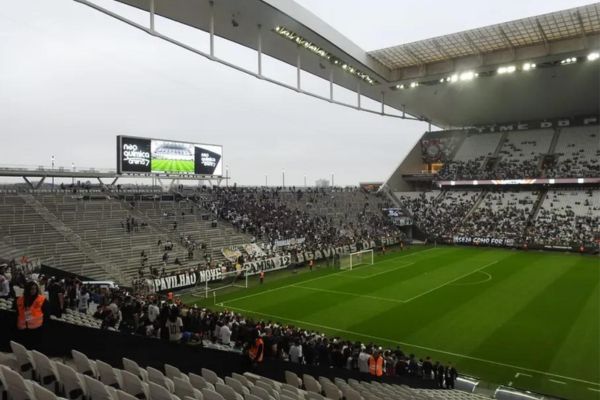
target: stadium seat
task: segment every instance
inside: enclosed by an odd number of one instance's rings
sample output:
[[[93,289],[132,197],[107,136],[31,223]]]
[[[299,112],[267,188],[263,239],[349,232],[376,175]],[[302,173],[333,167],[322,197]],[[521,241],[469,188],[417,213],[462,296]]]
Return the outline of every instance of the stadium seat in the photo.
[[[303,387],[302,386],[302,380],[293,372],[287,370],[285,371],[285,375],[286,383],[287,383],[297,388]]]
[[[117,390],[111,387],[106,385],[92,377],[88,375],[84,375],[85,382],[87,391],[87,395],[88,400],[117,400]]]
[[[201,390],[197,389],[193,387],[189,380],[184,379],[175,377],[173,381],[174,381],[174,394],[178,396],[181,400],[186,397],[191,397],[197,400],[201,400],[203,399]]]
[[[214,385],[217,383],[221,383],[223,384],[224,382],[215,372],[211,370],[206,368],[202,368],[201,371],[202,376],[206,379],[206,381]]]
[[[112,366],[100,360],[96,360],[95,364],[97,368],[99,376],[100,381],[106,385],[113,387],[118,389],[122,387],[122,380],[120,370],[112,367]]]
[[[139,377],[142,381],[147,382],[148,382],[148,375],[147,371],[143,369],[134,361],[124,357],[123,356],[122,361],[124,370],[129,372]]]
[[[304,374],[302,379],[304,383],[305,389],[310,392],[321,393],[322,389],[321,385],[315,378],[310,375],[306,374]]]
[[[226,400],[220,394],[214,391],[205,388],[201,390],[203,391],[202,392],[204,400]]]
[[[243,396],[235,391],[234,389],[224,384],[220,383],[216,383],[215,386],[215,391],[221,395],[226,400],[243,400]]]
[[[170,379],[174,380],[174,378],[180,378],[185,380],[189,380],[189,377],[181,372],[178,368],[168,364],[164,364],[165,374]]]
[[[190,372],[189,376],[189,380],[191,384],[194,388],[199,390],[206,389],[214,391],[214,385],[206,380],[205,378],[199,375]]]
[[[239,374],[235,373],[232,373],[232,378],[238,381],[243,385],[249,389],[253,387],[254,385],[248,378],[243,375]]]
[[[53,392],[42,386],[34,382],[32,385],[33,391],[34,397],[35,395],[35,400],[55,400],[60,399]]]
[[[161,371],[156,369],[152,367],[147,367],[146,369],[148,376],[148,381],[155,383],[161,386],[166,388],[170,393],[174,393],[174,385],[173,381],[165,376]]]
[[[45,355],[34,349],[31,353],[33,359],[35,370],[36,381],[46,388],[51,388],[53,392],[57,392],[58,380],[58,373],[55,366],[53,361],[52,361]]]
[[[25,379],[20,375],[4,366],[0,366],[0,375],[3,379],[3,385],[9,394],[9,400],[28,400],[35,399],[34,389],[33,386],[34,382]]]
[[[71,354],[78,372],[85,375],[89,375],[98,378],[98,372],[96,368],[95,362],[91,360],[84,354],[78,351],[73,349],[71,350]]]
[[[58,377],[60,389],[60,392],[63,393],[66,398],[70,400],[79,399],[83,399],[85,396],[85,382],[82,377],[84,375],[77,373],[74,369],[69,366],[59,362],[55,362],[56,369],[58,373]]]
[[[340,400],[343,398],[343,394],[341,390],[335,385],[332,382],[328,381],[324,381],[322,386],[325,394],[328,399],[335,400]]]
[[[19,367],[19,371],[25,378],[29,379],[33,377],[33,362],[32,357],[27,349],[22,345],[14,341],[10,341],[10,345],[11,349],[15,356]]]
[[[149,395],[148,388],[147,384],[141,380],[138,376],[126,370],[122,370],[121,373],[123,381],[123,386],[122,390],[138,398],[143,399],[148,399]]]
[[[135,397],[121,390],[117,390],[116,393],[118,400],[140,400]]]
[[[250,393],[250,390],[237,380],[231,377],[225,377],[225,383],[239,394],[243,396],[244,395]]]
[[[263,388],[259,387],[255,385],[250,389],[250,393],[264,400],[276,400],[276,398],[270,395],[268,391]]]
[[[153,382],[148,382],[149,394],[149,400],[181,400],[177,396],[169,392],[164,386],[157,384]]]

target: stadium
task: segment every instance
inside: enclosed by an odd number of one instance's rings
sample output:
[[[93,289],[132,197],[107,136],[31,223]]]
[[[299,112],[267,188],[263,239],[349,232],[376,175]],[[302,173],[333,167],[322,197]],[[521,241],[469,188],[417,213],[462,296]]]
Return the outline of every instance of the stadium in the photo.
[[[0,78],[11,95],[0,95],[3,136],[0,196],[0,391],[6,400],[257,400],[471,400],[600,399],[600,2],[537,14],[366,51],[310,9],[292,0],[76,0],[34,7],[56,7],[66,14],[50,18],[52,26],[79,42],[95,24],[102,32],[80,52],[64,44],[46,50],[52,56],[96,68],[97,92],[86,93],[89,71],[69,77],[69,85],[54,85],[52,73],[2,56],[4,49],[15,45],[15,60],[28,52],[10,42],[10,29],[0,27]],[[51,142],[65,153],[82,154],[94,167],[58,166],[22,165],[27,152],[38,154],[48,133],[22,132],[39,104],[57,111],[42,123],[78,132],[67,140],[58,135]],[[191,61],[188,76],[206,73],[212,92],[184,74],[148,65],[145,53],[155,54],[159,63],[202,59],[201,70]],[[69,89],[90,113],[81,118],[70,103],[41,101],[28,90],[38,86],[61,99]],[[0,14],[0,20],[37,40],[44,36],[38,25]],[[390,145],[381,131],[384,124],[420,130]],[[367,182],[355,174],[386,158],[395,165]],[[240,176],[261,175],[263,166],[290,165],[257,181],[236,178],[229,165],[237,166]],[[110,132],[109,138],[79,132],[78,117],[93,129]],[[177,121],[189,115],[193,123],[179,131],[157,121]],[[107,57],[101,49],[123,46],[129,58]],[[102,71],[119,70],[115,93]],[[287,81],[270,74],[274,65],[289,73]],[[315,185],[307,185],[307,168],[318,170]],[[154,79],[137,86],[134,78],[145,73]],[[258,114],[253,123],[243,118],[245,109]],[[266,135],[269,118],[278,121],[273,133]],[[340,170],[330,175],[330,160],[340,163]],[[240,130],[233,145],[228,139],[234,126]],[[238,63],[225,56],[229,51],[243,56]],[[173,86],[165,93],[159,91],[161,79]],[[367,23],[370,2],[359,16]],[[136,35],[135,46],[127,46],[127,35]],[[330,149],[321,135],[339,143]],[[180,92],[199,95],[186,102]],[[210,124],[221,128],[209,137]],[[95,66],[94,50],[103,61]],[[141,119],[132,119],[138,105]]]

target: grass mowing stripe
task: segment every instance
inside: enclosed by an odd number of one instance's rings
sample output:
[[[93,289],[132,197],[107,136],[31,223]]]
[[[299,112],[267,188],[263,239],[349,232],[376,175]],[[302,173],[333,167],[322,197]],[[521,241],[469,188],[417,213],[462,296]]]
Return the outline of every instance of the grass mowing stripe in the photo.
[[[271,318],[275,320],[286,321],[298,324],[305,325],[328,330],[376,340],[382,342],[402,345],[434,352],[472,360],[510,368],[517,369],[539,374],[592,385],[600,386],[600,383],[585,380],[537,370],[528,368],[481,358],[447,351],[409,343],[399,341],[395,340],[351,331],[327,326],[299,320],[292,319],[282,316],[269,314],[261,312],[249,310],[232,306],[224,306],[223,308],[232,310],[248,314],[253,314]]]
[[[428,294],[439,289],[457,281],[470,275],[476,272],[478,272],[486,268],[499,262],[500,261],[494,261],[492,262],[487,264],[475,270],[462,275],[454,279],[420,294],[412,297],[403,301],[408,302],[409,302]]]
[[[368,279],[373,277],[378,276],[399,270],[415,264],[417,262],[411,262],[413,263],[404,264],[400,266],[382,271],[377,273],[365,275],[366,276],[359,276],[356,278],[363,279]],[[350,275],[350,276],[355,277],[355,276]]]

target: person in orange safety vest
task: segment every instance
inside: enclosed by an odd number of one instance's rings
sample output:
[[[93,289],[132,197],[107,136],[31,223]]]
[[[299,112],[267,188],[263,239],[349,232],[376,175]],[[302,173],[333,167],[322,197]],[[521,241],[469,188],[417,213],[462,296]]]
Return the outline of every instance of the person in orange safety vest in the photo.
[[[38,329],[43,326],[44,320],[44,316],[47,315],[48,303],[45,297],[39,293],[39,288],[36,282],[30,281],[25,284],[23,295],[18,297],[15,303],[17,314],[17,328],[20,330],[33,330]]]
[[[380,377],[383,375],[384,365],[384,360],[379,351],[375,351],[371,357],[370,357],[368,362],[369,368],[369,372],[371,376]]]

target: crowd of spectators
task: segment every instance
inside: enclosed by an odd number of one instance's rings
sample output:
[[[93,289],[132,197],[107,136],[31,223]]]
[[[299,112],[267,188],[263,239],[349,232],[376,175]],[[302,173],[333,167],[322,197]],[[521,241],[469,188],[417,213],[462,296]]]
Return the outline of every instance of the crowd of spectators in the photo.
[[[277,188],[214,188],[205,190],[204,202],[206,207],[212,211],[216,216],[229,222],[241,232],[252,235],[256,241],[273,246],[278,240],[295,239],[302,239],[302,243],[295,245],[298,250],[316,250],[326,247],[347,245],[363,240],[373,240],[385,237],[401,237],[402,233],[383,212],[383,208],[392,206],[381,195],[362,193],[357,188],[337,189],[313,189],[301,190]],[[330,214],[313,211],[322,209],[326,205],[332,205],[337,212]],[[290,203],[301,203],[303,207],[291,207]],[[340,193],[349,195],[344,197]]]

